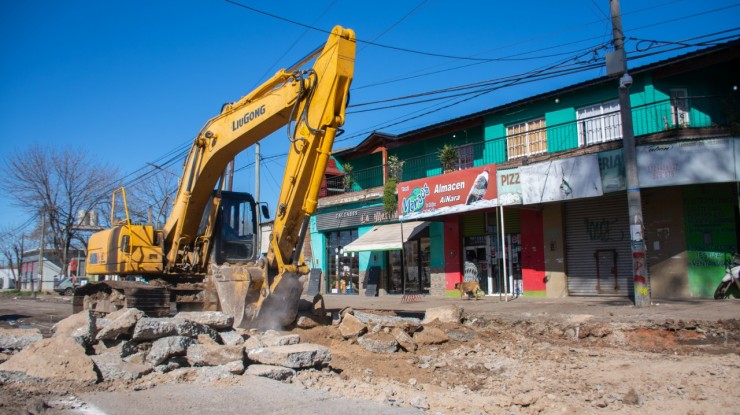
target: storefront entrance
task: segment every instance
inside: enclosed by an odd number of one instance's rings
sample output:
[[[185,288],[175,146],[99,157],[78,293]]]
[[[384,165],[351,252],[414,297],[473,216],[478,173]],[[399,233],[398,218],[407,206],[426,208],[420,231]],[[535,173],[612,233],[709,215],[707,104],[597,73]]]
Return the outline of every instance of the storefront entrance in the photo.
[[[325,276],[326,280],[327,293],[336,294],[358,294],[359,290],[359,258],[355,252],[345,252],[342,248],[356,239],[358,234],[356,229],[327,232],[327,245],[326,256],[328,264],[328,274]]]

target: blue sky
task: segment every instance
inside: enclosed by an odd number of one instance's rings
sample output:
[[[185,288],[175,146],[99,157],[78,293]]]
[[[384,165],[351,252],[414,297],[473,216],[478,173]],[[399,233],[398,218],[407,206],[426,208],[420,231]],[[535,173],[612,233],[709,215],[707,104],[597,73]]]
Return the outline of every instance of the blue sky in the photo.
[[[583,0],[512,2],[477,1],[455,2],[432,0],[355,2],[338,0],[324,0],[308,2],[235,0],[248,8],[221,0],[181,1],[32,1],[7,0],[0,3],[0,153],[2,157],[36,143],[85,150],[92,158],[118,167],[125,174],[161,160],[165,154],[190,142],[205,122],[220,111],[222,103],[236,101],[281,68],[289,66],[325,41],[334,24],[352,28],[360,39],[351,98],[354,105],[500,78],[564,63],[584,62],[594,55],[604,57],[600,46],[611,40],[608,0]],[[691,51],[694,47],[670,51],[668,45],[645,40],[696,43],[695,37],[731,30],[709,38],[737,37],[740,3],[730,1],[622,0],[624,34],[644,41],[628,40],[627,55],[637,55],[635,47],[661,53],[628,63],[637,66]],[[346,148],[358,143],[373,130],[401,133],[602,75],[603,67],[571,75],[504,88],[455,105],[451,99],[365,112],[349,109],[343,141],[335,143],[335,148]],[[275,156],[262,165],[262,197],[274,210],[285,159]],[[0,195],[0,229],[18,226],[34,214],[13,205],[12,195]],[[262,157],[284,154],[288,147],[283,128],[262,142]],[[244,168],[236,175],[235,190],[254,191],[253,169]],[[237,158],[237,168],[253,163],[254,152],[250,148]],[[173,168],[179,175],[180,161]]]

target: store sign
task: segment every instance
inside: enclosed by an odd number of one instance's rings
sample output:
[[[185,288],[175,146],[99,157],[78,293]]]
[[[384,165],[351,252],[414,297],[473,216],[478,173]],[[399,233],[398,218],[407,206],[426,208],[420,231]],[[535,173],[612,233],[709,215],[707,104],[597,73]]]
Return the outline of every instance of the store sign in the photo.
[[[622,149],[617,149],[615,150],[598,153],[598,161],[602,184],[602,189],[604,193],[626,190],[626,181],[624,163],[624,158]]]
[[[520,167],[522,194],[524,204],[535,204],[539,203],[599,196],[603,194],[597,154],[590,154],[581,156],[551,161]]]
[[[316,229],[319,231],[378,224],[388,222],[397,218],[396,211],[390,214],[386,212],[382,206],[375,206],[371,207],[360,208],[324,213],[316,214]]]
[[[636,152],[640,187],[651,187],[705,183],[715,183],[736,181],[735,139],[709,139],[705,140],[645,145],[637,147]]]
[[[397,187],[399,204],[398,208],[400,216],[405,220],[476,210],[496,205],[497,188],[495,179],[496,175],[495,165],[488,165],[421,179],[399,183]]]
[[[520,172],[518,168],[510,169],[497,171],[497,179],[498,199],[499,205],[516,205],[522,203],[521,178]]]

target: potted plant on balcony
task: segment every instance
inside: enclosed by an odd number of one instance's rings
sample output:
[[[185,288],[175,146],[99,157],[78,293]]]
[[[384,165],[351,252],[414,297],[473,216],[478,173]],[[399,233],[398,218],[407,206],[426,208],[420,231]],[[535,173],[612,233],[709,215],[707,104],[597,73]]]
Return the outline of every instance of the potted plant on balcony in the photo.
[[[346,192],[352,191],[353,186],[355,182],[353,174],[353,166],[349,163],[345,163],[343,166],[344,170],[343,185]]]
[[[391,215],[396,211],[398,203],[396,188],[397,184],[402,180],[402,172],[405,161],[400,161],[396,155],[392,155],[388,157],[388,179],[385,184],[384,188],[383,201],[385,212]]]
[[[455,167],[458,162],[458,155],[457,148],[453,145],[448,143],[443,146],[438,152],[438,157],[443,169],[444,173],[448,173],[454,171]]]

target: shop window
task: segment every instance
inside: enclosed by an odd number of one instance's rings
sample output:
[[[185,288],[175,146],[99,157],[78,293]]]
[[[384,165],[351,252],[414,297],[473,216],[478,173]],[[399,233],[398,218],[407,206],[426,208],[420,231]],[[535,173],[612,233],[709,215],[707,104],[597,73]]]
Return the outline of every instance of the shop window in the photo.
[[[582,108],[577,110],[579,145],[584,146],[622,139],[622,129],[620,111],[618,100],[614,100]]]
[[[343,247],[354,241],[358,238],[358,233],[356,229],[331,232],[326,234],[327,244],[328,272],[326,276],[327,293],[340,294],[357,294],[359,291],[359,258],[356,252],[344,252]]]
[[[507,150],[508,158],[511,159],[543,153],[547,152],[547,143],[545,119],[543,118],[536,119],[506,127],[507,135]]]

